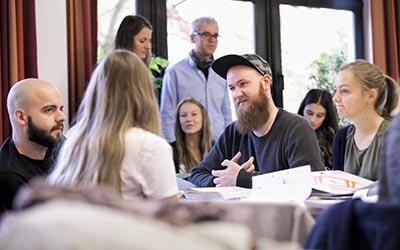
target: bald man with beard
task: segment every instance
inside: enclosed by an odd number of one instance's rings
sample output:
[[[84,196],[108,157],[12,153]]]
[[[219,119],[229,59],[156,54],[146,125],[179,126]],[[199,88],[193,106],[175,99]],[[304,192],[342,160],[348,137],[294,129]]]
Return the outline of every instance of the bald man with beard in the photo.
[[[8,95],[7,102],[7,107],[12,127],[12,137],[7,138],[1,147],[0,152],[0,212],[11,209],[14,196],[20,187],[36,176],[42,176],[47,174],[52,164],[52,149],[63,139],[63,130],[65,118],[63,111],[64,104],[59,91],[51,84],[45,81],[37,79],[24,79],[13,85]]]

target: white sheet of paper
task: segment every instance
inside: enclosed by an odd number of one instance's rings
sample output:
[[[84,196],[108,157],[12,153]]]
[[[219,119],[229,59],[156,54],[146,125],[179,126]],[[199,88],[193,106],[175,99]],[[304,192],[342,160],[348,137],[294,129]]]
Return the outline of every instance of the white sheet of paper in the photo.
[[[252,177],[253,185],[251,196],[242,200],[251,201],[303,201],[310,196],[312,189],[312,182],[311,169],[309,165],[306,166],[293,168],[289,169],[256,176]]]

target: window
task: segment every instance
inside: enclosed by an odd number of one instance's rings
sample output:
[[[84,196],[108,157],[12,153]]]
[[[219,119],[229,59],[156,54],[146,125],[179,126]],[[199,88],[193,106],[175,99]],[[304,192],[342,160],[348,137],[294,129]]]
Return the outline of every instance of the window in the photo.
[[[355,59],[354,16],[351,11],[286,5],[280,5],[281,41],[282,72],[283,72],[285,83],[283,94],[283,105],[286,110],[296,113],[300,103],[308,90],[312,88],[324,88],[333,94],[333,83],[337,70],[341,64],[346,63]],[[321,76],[314,80],[309,78],[316,75]]]
[[[98,43],[97,58],[99,62],[104,56],[107,53],[113,48],[114,44],[115,37],[119,26],[123,18],[127,15],[135,15],[135,9],[136,4],[135,0],[98,0]]]
[[[253,3],[249,2],[226,0],[189,0],[185,1],[179,0],[167,0],[168,40],[168,58],[170,63],[174,63],[186,57],[193,46],[190,40],[190,23],[195,19],[202,16],[214,17],[218,21],[220,35],[217,48],[214,57],[217,58],[224,55],[234,53],[234,54],[255,53],[254,24],[254,7]]]
[[[343,52],[348,61],[364,57],[363,16],[363,0],[270,0],[269,2],[255,1],[257,13],[256,18],[260,24],[257,28],[257,50],[270,60],[274,76],[274,83],[272,92],[276,105],[284,108],[295,113],[302,97],[310,87],[307,82],[312,82],[308,79],[310,72],[309,64],[315,59],[309,58],[311,54],[319,60],[322,52],[327,52],[332,55],[335,50]],[[333,41],[322,41],[320,37],[327,38]],[[319,40],[318,45],[312,44]],[[337,46],[332,45],[334,40]],[[262,30],[267,31],[263,35]]]
[[[364,58],[363,6],[364,0],[239,0],[135,0],[143,5],[140,9],[152,9],[160,2],[166,1],[167,14],[162,10],[157,9],[157,17],[167,15],[167,25],[168,33],[166,38],[162,33],[155,42],[165,46],[168,42],[168,59],[172,64],[185,57],[193,46],[189,39],[190,22],[198,16],[213,16],[218,21],[221,35],[218,47],[215,53],[216,58],[229,53],[239,54],[256,52],[270,62],[274,76],[274,82],[272,88],[272,95],[276,105],[280,107],[287,106],[289,110],[294,111],[298,100],[292,101],[293,105],[289,103],[292,97],[288,97],[286,91],[295,90],[296,81],[306,81],[298,79],[288,66],[293,63],[287,52],[294,53],[289,45],[294,41],[300,40],[305,43],[300,43],[303,52],[313,53],[316,49],[311,46],[307,46],[303,33],[293,38],[287,32],[285,27],[301,23],[302,19],[291,15],[298,11],[314,13],[315,19],[311,24],[319,28],[323,27],[337,36],[337,28],[330,25],[323,19],[330,16],[318,14],[320,10],[327,15],[333,15],[342,20],[336,20],[347,24],[342,29],[347,32],[344,38],[337,37],[331,38],[344,41],[343,45],[349,47],[346,49],[349,62],[353,58]],[[308,28],[309,24],[306,26],[296,25],[298,30],[309,31],[313,36],[318,34],[312,32],[315,27]],[[307,69],[309,62],[303,62],[303,73]],[[307,91],[307,85],[301,93],[295,92],[298,97]],[[306,80],[308,76],[307,72],[303,74]],[[289,42],[286,37],[294,40]],[[322,48],[319,52],[326,50]]]

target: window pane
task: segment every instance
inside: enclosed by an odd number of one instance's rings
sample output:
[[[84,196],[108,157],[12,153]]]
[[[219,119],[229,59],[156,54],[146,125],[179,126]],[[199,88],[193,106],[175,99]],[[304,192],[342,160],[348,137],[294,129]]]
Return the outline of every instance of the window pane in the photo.
[[[220,35],[217,48],[214,55],[215,58],[228,54],[235,53],[235,54],[254,53],[255,49],[254,32],[254,18],[253,3],[249,2],[226,0],[189,0],[185,1],[179,0],[167,0],[168,38],[168,57],[170,62],[174,63],[186,57],[188,53],[193,47],[189,37],[190,33],[190,23],[195,19],[202,16],[208,16],[213,17],[218,21]],[[234,15],[231,13],[237,13],[241,15]]]
[[[285,84],[283,93],[284,105],[285,109],[292,112],[297,112],[300,103],[308,90],[312,88],[323,88],[328,90],[332,93],[334,77],[337,69],[341,63],[355,60],[355,40],[354,36],[355,32],[353,22],[354,17],[351,11],[327,9],[321,8],[298,7],[287,5],[280,5],[281,35],[282,57],[282,68]],[[317,80],[310,79],[311,76],[317,77]]]
[[[119,26],[123,18],[127,15],[134,15],[136,8],[136,0],[97,0],[98,4],[97,8],[98,14],[98,52],[97,57],[98,61],[102,59],[106,53],[110,51],[113,47],[116,34]]]

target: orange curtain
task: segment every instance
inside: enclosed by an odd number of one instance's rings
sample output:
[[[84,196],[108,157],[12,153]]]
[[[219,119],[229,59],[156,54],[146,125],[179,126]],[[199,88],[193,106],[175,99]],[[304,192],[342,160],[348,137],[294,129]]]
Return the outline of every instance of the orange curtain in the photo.
[[[0,142],[2,143],[5,139],[11,135],[11,126],[8,118],[7,105],[7,95],[12,85],[16,82],[24,78],[37,77],[37,57],[36,34],[35,11],[35,1],[27,0],[5,0],[0,2],[0,17],[1,21],[0,28],[0,76],[1,84],[0,93],[1,97],[0,108],[0,115],[1,119],[0,126]]]
[[[372,39],[373,55],[373,59],[374,63],[380,66],[386,73],[399,82],[400,82],[400,0],[388,0],[380,1],[370,0],[371,8]]]
[[[68,50],[68,74],[69,108],[69,117],[73,120],[82,98],[91,74],[97,59],[97,0],[66,0],[67,10],[67,28]]]

